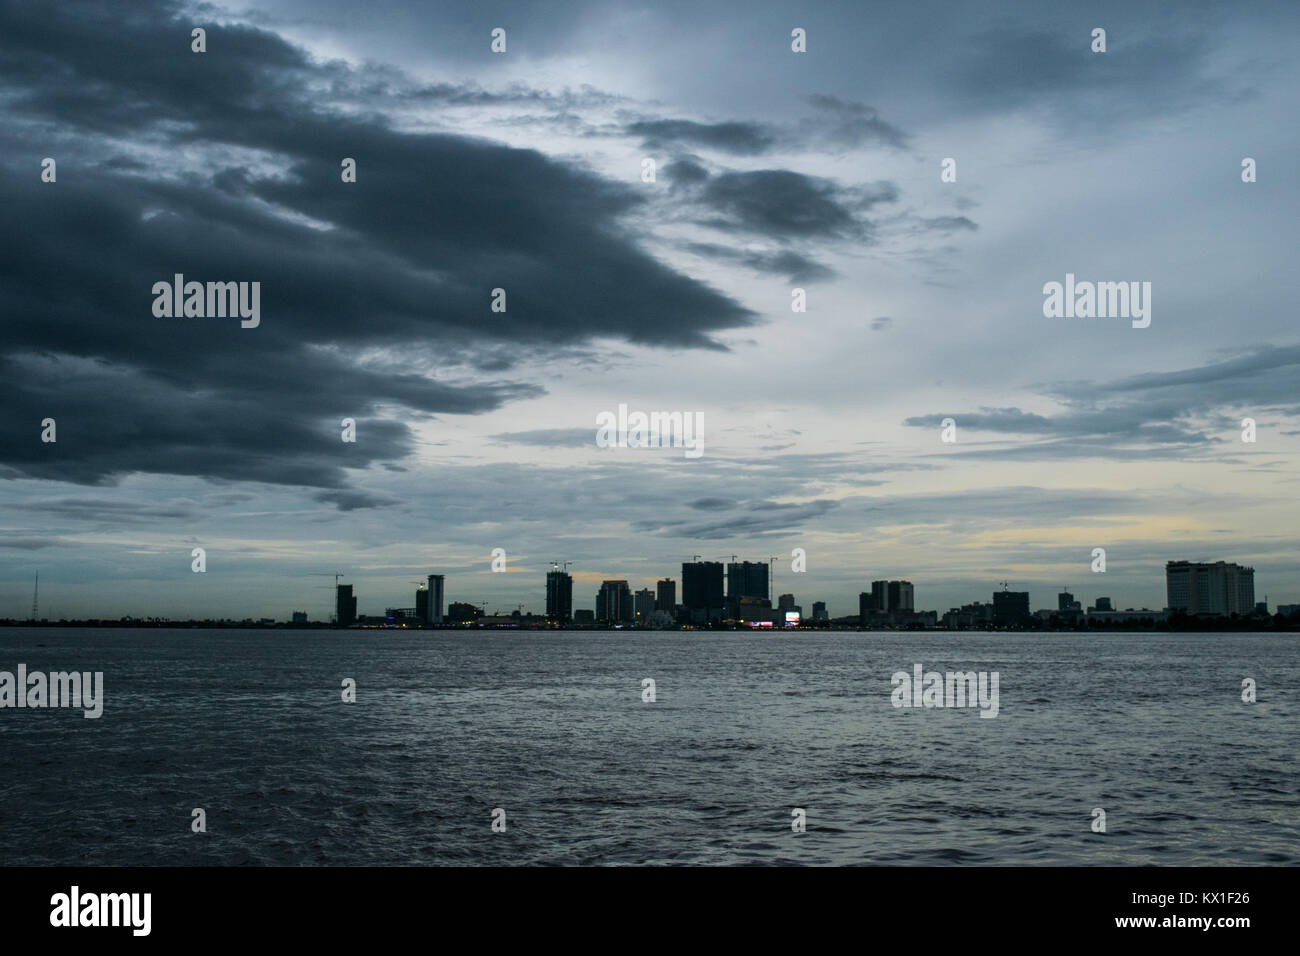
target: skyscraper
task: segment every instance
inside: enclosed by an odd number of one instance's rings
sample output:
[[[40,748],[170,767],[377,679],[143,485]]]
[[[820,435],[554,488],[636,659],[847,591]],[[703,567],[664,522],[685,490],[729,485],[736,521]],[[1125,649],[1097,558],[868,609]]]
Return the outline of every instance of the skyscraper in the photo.
[[[738,604],[741,598],[769,599],[769,565],[764,562],[731,562],[727,566],[727,597],[729,604]]]
[[[723,565],[719,562],[694,562],[682,564],[682,604],[688,611],[704,611],[708,619],[719,617],[724,604],[723,591]]]
[[[336,588],[336,622],[341,626],[348,626],[356,623],[357,613],[357,600],[353,593],[353,586],[338,584]]]
[[[619,623],[634,621],[634,611],[631,592],[626,580],[605,580],[596,596],[596,618],[598,622]]]
[[[573,583],[572,576],[566,572],[557,569],[547,573],[546,588],[546,615],[549,620],[561,623],[568,623],[572,616],[572,593]]]
[[[1169,561],[1166,566],[1168,608],[1192,615],[1205,614],[1220,616],[1251,613],[1254,608],[1254,569],[1227,562],[1219,561],[1212,564],[1181,561]]]
[[[427,623],[429,619],[428,608],[429,591],[426,586],[422,585],[418,587],[416,594],[415,615],[418,620]]]
[[[827,620],[828,616],[826,603],[823,601],[816,601],[813,605],[813,620]]]
[[[1000,626],[1015,626],[1025,623],[1030,617],[1029,592],[1012,592],[1008,590],[993,593],[993,623]]]
[[[914,610],[914,589],[911,582],[903,580],[890,581],[879,580],[872,582],[869,604],[866,609],[885,612],[905,611],[910,612]]]
[[[676,603],[676,581],[666,578],[658,580],[655,610],[673,613]]]
[[[654,592],[647,588],[635,592],[634,599],[634,616],[636,624],[645,624],[649,622],[655,609],[656,600]]]
[[[428,584],[427,589],[428,594],[426,607],[427,615],[425,619],[428,624],[442,624],[444,617],[444,586],[445,576],[440,574],[430,574],[427,579]]]

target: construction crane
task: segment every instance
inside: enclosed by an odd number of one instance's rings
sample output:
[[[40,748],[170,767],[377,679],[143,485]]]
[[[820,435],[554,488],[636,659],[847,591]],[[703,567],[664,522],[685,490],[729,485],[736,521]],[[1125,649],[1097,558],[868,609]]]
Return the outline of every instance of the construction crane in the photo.
[[[775,600],[774,573],[774,565],[777,560],[781,560],[782,556],[769,555],[769,593],[768,598],[770,603]]]
[[[552,567],[558,571],[563,565],[563,571],[567,573],[567,567],[576,562],[566,561],[562,562],[552,561]]]
[[[330,576],[334,578],[334,586],[338,587],[338,580],[342,577],[346,576],[346,572],[319,572],[317,573],[313,573],[309,576]]]

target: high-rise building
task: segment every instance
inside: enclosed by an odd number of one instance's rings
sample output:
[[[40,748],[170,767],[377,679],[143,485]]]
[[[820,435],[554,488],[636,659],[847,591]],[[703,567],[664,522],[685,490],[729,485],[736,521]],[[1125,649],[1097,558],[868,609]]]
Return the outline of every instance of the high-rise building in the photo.
[[[769,565],[764,562],[743,561],[727,563],[727,599],[730,604],[738,604],[742,598],[752,598],[769,599]]]
[[[694,562],[682,564],[682,605],[689,611],[704,611],[710,619],[719,616],[724,605],[723,586],[723,565],[719,562]]]
[[[429,618],[428,609],[428,601],[430,593],[425,585],[420,585],[417,589],[416,595],[415,616],[421,621],[427,623]]]
[[[1014,626],[1022,624],[1029,620],[1030,616],[1029,592],[1012,592],[1008,590],[993,593],[993,623],[1002,626]]]
[[[822,601],[815,601],[813,607],[812,620],[829,620],[828,616],[826,602]]]
[[[432,574],[427,577],[426,622],[432,624],[442,624],[444,617],[444,586],[445,576],[440,574]]]
[[[1081,610],[1081,602],[1077,601],[1072,593],[1066,591],[1058,593],[1058,612],[1068,612]]]
[[[555,570],[547,573],[546,611],[547,619],[566,624],[572,617],[572,593],[573,583],[572,576],[564,571]]]
[[[338,584],[336,588],[336,622],[341,626],[349,626],[357,622],[357,600],[353,593],[353,586]]]
[[[1095,606],[1089,609],[1091,611],[1104,611],[1108,612],[1114,610],[1110,597],[1103,596],[1096,598]]]
[[[911,582],[902,580],[894,581],[879,580],[872,582],[870,594],[860,595],[860,613],[870,610],[885,612],[914,611],[914,589]],[[863,595],[868,599],[866,606],[862,606]]]
[[[1229,562],[1199,563],[1180,561],[1169,561],[1166,566],[1168,608],[1191,615],[1202,614],[1221,616],[1251,613],[1255,606],[1254,587],[1254,569]]]
[[[635,624],[648,624],[655,610],[656,599],[654,592],[647,588],[635,592],[634,599],[634,614]]]
[[[605,580],[596,596],[596,619],[601,622],[616,623],[632,622],[634,618],[634,610],[631,591],[626,580]]]
[[[676,603],[676,581],[666,578],[658,580],[655,606],[655,610],[673,613]]]
[[[779,596],[778,603],[778,609],[783,610],[793,610],[795,607],[795,598],[793,594],[786,593]]]
[[[308,617],[307,612],[294,611],[292,614],[292,623],[297,624],[306,624],[308,621]]]

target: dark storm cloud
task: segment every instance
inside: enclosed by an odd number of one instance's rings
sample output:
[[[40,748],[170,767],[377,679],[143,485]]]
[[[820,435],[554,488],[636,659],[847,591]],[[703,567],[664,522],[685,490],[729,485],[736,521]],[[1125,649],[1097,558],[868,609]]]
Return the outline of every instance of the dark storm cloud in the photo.
[[[872,231],[871,224],[857,215],[879,204],[893,202],[898,198],[898,189],[891,183],[880,183],[857,189],[842,187],[828,180],[787,170],[770,169],[744,172],[726,172],[713,177],[702,188],[699,199],[720,214],[708,224],[727,231],[752,232],[779,238],[868,238]]]
[[[687,120],[666,120],[635,121],[626,127],[626,133],[643,138],[643,145],[652,149],[673,145],[709,148],[737,155],[755,155],[768,151],[778,140],[777,134],[765,124],[750,122],[699,123]]]
[[[626,124],[620,132],[642,138],[643,147],[650,149],[681,147],[709,150],[740,156],[754,156],[781,150],[805,150],[810,146],[853,148],[871,145],[905,148],[907,137],[901,129],[881,119],[877,110],[864,104],[844,101],[830,95],[815,95],[805,98],[815,112],[794,125],[752,121],[701,122],[687,119],[637,119]]]
[[[0,238],[0,307],[6,330],[0,354],[0,473],[98,484],[132,472],[157,472],[311,486],[342,510],[384,503],[382,498],[350,491],[347,470],[401,458],[412,449],[412,431],[393,413],[474,414],[541,393],[532,383],[468,381],[438,372],[449,355],[484,351],[479,375],[512,368],[494,348],[506,343],[564,350],[598,335],[678,348],[719,348],[712,334],[751,323],[751,313],[707,286],[674,271],[641,250],[622,217],[643,202],[634,190],[528,151],[450,135],[399,132],[376,112],[415,99],[456,100],[446,87],[397,89],[393,71],[317,62],[267,30],[207,23],[208,53],[190,52],[191,19],[171,3],[0,6],[0,67],[8,79],[0,132],[0,197],[10,226]],[[154,318],[152,284],[178,272],[195,281],[259,281],[262,293],[260,328],[241,330],[237,319]],[[39,183],[39,159],[57,157],[58,183]],[[340,182],[340,159],[357,159],[358,183]],[[39,421],[57,420],[58,443],[40,443]],[[339,421],[357,419],[357,443],[340,441]],[[490,312],[491,289],[507,289],[508,311]],[[347,114],[335,105],[362,96],[371,109]],[[472,106],[483,92],[466,87],[461,102]],[[517,87],[502,96],[526,100],[535,94]]]

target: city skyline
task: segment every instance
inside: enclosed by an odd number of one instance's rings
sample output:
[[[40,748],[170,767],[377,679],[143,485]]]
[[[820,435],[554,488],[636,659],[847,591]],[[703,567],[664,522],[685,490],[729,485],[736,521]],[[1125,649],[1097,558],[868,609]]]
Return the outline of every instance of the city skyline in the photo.
[[[643,608],[664,611],[666,601],[679,610],[693,607],[718,612],[718,617],[734,614],[737,601],[756,597],[744,573],[762,563],[742,561],[734,573],[729,562],[682,562],[679,575],[659,577],[641,589],[625,578],[602,577],[590,603],[574,597],[575,575],[553,562],[532,602],[502,604],[455,591],[446,592],[446,573],[428,574],[414,592],[414,605],[401,602],[410,592],[393,601],[372,599],[362,604],[363,590],[354,583],[338,583],[347,573],[334,571],[335,586],[307,586],[328,592],[329,611],[323,614],[300,608],[264,614],[256,613],[192,614],[176,620],[287,620],[304,615],[307,621],[355,623],[358,618],[376,618],[400,608],[424,621],[434,614],[439,621],[453,604],[473,607],[490,616],[521,614],[570,622],[578,615],[593,614],[595,620],[637,620]],[[762,602],[769,610],[778,608],[782,597],[801,609],[804,620],[812,619],[815,606],[821,606],[829,620],[863,616],[870,611],[944,614],[981,606],[995,607],[999,594],[1024,597],[1026,611],[1068,610],[1064,602],[1071,599],[1078,610],[1113,612],[1184,609],[1191,613],[1249,614],[1261,603],[1273,608],[1298,605],[1296,594],[1269,595],[1255,590],[1255,568],[1221,560],[1202,563],[1170,558],[1163,564],[1166,600],[1129,604],[1115,599],[1111,593],[1091,595],[1078,587],[1037,591],[1021,588],[1023,581],[997,581],[988,602],[979,593],[969,593],[950,605],[917,603],[915,582],[898,579],[864,580],[851,609],[842,611],[816,592],[813,580],[800,573],[792,591],[771,583],[771,596]],[[124,617],[167,619],[170,615],[149,611],[83,616],[65,615],[51,609],[48,591],[36,620],[112,620]],[[720,597],[709,596],[703,581],[689,591],[681,585],[695,568],[704,569],[716,564]],[[602,614],[602,600],[613,600],[615,608],[636,607],[635,613]],[[30,615],[0,616],[13,622],[31,619]],[[1202,578],[1199,602],[1194,581],[1199,570]],[[738,582],[740,592],[733,595],[729,581]],[[1245,572],[1244,584],[1238,584],[1238,572]],[[34,589],[31,607],[38,606]]]
[[[788,555],[804,548],[817,599],[846,614],[867,580],[905,572],[929,607],[959,606],[1003,579],[1036,593],[1108,594],[1119,607],[1156,604],[1168,556],[1253,563],[1258,594],[1293,601],[1300,582],[1300,338],[1294,324],[1300,183],[1289,173],[1300,72],[1293,54],[1294,6],[1268,2],[1240,10],[1101,2],[1084,12],[1009,1],[994,24],[979,8],[791,9],[779,3],[638,6],[580,1],[553,13],[503,3],[391,4],[383,17],[354,16],[343,3],[192,6],[144,1],[0,10],[0,45],[13,92],[0,103],[0,200],[11,220],[0,265],[0,616],[25,617],[39,568],[43,605],[68,618],[136,613],[273,616],[330,605],[318,575],[345,567],[366,609],[410,606],[405,580],[443,572],[455,593],[503,606],[539,603],[532,579],[557,558],[573,561],[581,596],[611,578],[640,591],[693,554],[779,555],[778,590],[795,592]],[[177,276],[255,293],[258,318],[158,315],[154,287]],[[703,427],[699,448],[602,446],[598,423],[623,409]],[[1138,288],[1145,323],[1048,309],[1045,288]],[[1104,588],[1087,587],[1092,549],[1108,551]],[[1106,53],[1089,49],[1098,24],[1109,31]],[[207,572],[190,573],[192,548],[205,549]],[[190,50],[195,25],[207,27],[206,51]],[[494,27],[509,32],[506,52],[491,51]],[[807,30],[806,51],[791,50],[792,28]]]

